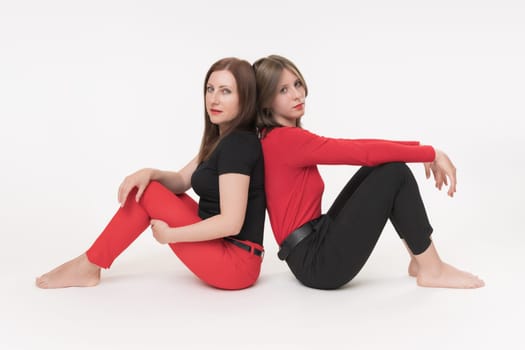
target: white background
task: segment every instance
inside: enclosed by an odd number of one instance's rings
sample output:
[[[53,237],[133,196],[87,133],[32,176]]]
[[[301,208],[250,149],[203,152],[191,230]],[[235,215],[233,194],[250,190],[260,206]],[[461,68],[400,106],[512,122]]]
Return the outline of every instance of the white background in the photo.
[[[518,348],[522,345],[523,304],[523,185],[525,94],[525,7],[522,1],[329,1],[316,2],[271,0],[251,4],[247,1],[0,1],[0,196],[1,246],[0,348],[5,349],[156,349],[204,347],[227,348],[332,348],[337,344],[356,349]],[[203,116],[202,90],[204,74],[213,62],[228,55],[253,60],[276,52],[297,63],[310,86],[304,127],[328,137],[414,139],[445,150],[457,164],[459,180],[457,198],[449,199],[424,180],[422,165],[413,165],[435,232],[434,238],[444,260],[483,276],[488,286],[476,291],[420,289],[406,273],[408,258],[392,227],[388,225],[367,265],[354,281],[338,291],[319,291],[302,287],[276,256],[277,247],[267,224],[265,242],[267,252],[260,280],[252,289],[230,293],[206,287],[190,274],[167,247],[156,244],[148,230],[103,275],[101,286],[86,289],[40,290],[33,286],[34,277],[85,251],[117,208],[116,189],[125,175],[144,166],[177,170],[196,154],[200,142]],[[329,204],[356,168],[337,166],[320,168],[326,180],[325,208]]]

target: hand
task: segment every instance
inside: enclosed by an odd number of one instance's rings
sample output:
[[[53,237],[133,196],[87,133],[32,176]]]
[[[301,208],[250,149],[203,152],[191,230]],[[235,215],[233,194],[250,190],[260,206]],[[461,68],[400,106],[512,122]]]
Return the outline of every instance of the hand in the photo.
[[[163,220],[152,219],[150,222],[154,238],[160,243],[163,244],[171,243],[175,243],[173,239],[171,238],[173,237],[172,230],[174,229],[169,227],[166,222],[162,221]]]
[[[430,171],[434,176],[436,189],[437,188],[441,191],[443,184],[449,186],[448,195],[452,198],[456,190],[456,185],[457,181],[456,176],[456,169],[449,157],[442,151],[435,149],[436,154],[435,159],[432,163],[424,163],[425,169],[426,179],[430,178]]]
[[[137,187],[137,191],[135,199],[138,203],[145,189],[151,180],[153,171],[153,169],[142,169],[126,177],[119,187],[118,194],[118,200],[122,208],[126,202],[128,195],[133,189],[133,188]]]

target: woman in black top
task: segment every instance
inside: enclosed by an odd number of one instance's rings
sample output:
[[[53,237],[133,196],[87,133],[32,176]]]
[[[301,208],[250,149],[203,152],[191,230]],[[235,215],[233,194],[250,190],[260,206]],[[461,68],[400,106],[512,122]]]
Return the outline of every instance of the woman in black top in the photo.
[[[199,154],[178,172],[164,171],[156,169],[142,169],[126,177],[119,188],[118,197],[121,207],[91,247],[82,255],[37,278],[36,285],[41,288],[58,288],[76,286],[94,286],[99,283],[101,268],[109,268],[118,255],[130,245],[147,227],[151,226],[155,239],[163,244],[167,244],[192,272],[209,285],[224,289],[241,289],[253,285],[259,276],[263,253],[262,245],[265,215],[264,176],[261,147],[255,132],[255,116],[256,86],[254,72],[248,62],[234,58],[225,58],[212,65],[205,78],[204,94],[205,106],[205,128]],[[199,205],[185,193],[191,186],[200,197]]]

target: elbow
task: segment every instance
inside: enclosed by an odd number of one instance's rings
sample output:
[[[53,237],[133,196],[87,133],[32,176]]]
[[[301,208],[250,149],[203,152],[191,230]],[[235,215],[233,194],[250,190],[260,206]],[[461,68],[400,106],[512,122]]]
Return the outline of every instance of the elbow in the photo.
[[[234,236],[238,235],[241,231],[242,227],[242,223],[241,225],[232,225],[227,229],[228,235],[229,236]]]
[[[224,226],[223,227],[223,231],[225,234],[225,236],[234,236],[240,233],[241,230],[243,226],[244,221],[241,219],[231,219],[229,220],[225,220]]]

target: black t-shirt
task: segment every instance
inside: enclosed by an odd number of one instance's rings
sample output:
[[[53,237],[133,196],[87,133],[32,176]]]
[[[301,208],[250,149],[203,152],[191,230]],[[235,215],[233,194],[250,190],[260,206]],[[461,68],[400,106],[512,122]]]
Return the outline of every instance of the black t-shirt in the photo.
[[[257,136],[254,132],[240,131],[233,131],[221,140],[209,158],[200,163],[192,175],[191,182],[193,189],[199,196],[199,217],[206,219],[220,213],[219,182],[219,175],[230,173],[236,173],[250,176],[248,200],[245,219],[241,231],[234,237],[241,240],[248,240],[262,245],[266,205],[264,187],[264,164],[261,145]]]

